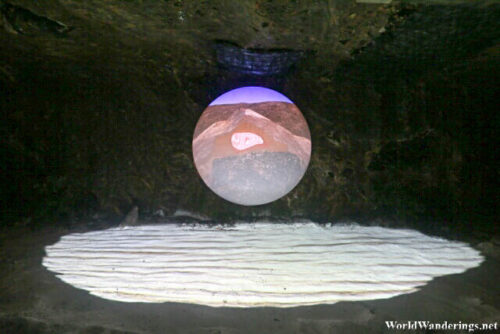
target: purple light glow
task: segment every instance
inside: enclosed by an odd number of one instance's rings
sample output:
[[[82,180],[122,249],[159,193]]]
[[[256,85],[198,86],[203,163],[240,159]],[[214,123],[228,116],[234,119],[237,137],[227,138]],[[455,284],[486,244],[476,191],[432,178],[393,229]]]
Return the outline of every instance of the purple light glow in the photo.
[[[262,87],[254,86],[249,86],[232,90],[221,95],[213,101],[211,102],[209,106],[218,105],[228,104],[249,103],[272,102],[284,102],[293,104],[292,101],[282,94],[274,90]]]

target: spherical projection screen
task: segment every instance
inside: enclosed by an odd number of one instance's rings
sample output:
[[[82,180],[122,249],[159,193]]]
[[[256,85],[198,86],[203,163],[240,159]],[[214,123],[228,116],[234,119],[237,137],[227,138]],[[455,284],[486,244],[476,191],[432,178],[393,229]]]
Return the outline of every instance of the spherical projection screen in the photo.
[[[278,199],[290,192],[299,182],[303,176],[309,163],[311,151],[311,140],[308,126],[302,114],[292,101],[282,94],[270,89],[261,87],[244,87],[229,91],[215,99],[203,112],[196,126],[193,137],[193,154],[194,162],[199,174],[208,187],[218,195],[231,202],[243,205],[258,205],[268,203]]]

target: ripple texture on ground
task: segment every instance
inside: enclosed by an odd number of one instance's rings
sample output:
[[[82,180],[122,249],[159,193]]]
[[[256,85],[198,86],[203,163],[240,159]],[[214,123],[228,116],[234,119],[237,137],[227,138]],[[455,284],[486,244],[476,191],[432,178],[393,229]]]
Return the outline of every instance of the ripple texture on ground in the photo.
[[[233,226],[180,225],[173,224],[137,226],[66,235],[53,245],[47,247],[43,265],[63,281],[77,288],[85,289],[93,295],[108,299],[127,302],[169,302],[192,303],[211,306],[250,307],[266,306],[283,307],[332,303],[346,301],[387,298],[415,291],[435,277],[463,272],[480,264],[484,260],[479,252],[463,243],[425,235],[417,231],[353,225],[320,225],[313,223],[239,223]]]

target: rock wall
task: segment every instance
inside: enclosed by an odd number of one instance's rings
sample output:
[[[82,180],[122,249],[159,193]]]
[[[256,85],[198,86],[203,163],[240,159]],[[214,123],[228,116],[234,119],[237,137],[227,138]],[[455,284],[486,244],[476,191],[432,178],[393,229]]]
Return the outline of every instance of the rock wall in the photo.
[[[0,2],[3,29],[0,35],[0,127],[2,134],[0,149],[3,219],[7,223],[28,222],[35,217],[59,220],[103,211],[120,217],[136,204],[144,215],[161,209],[168,215],[181,208],[217,219],[237,219],[245,217],[308,217],[327,220],[361,217],[390,217],[458,222],[466,229],[472,219],[494,217],[497,173],[496,106],[498,67],[498,5],[429,6],[365,5],[347,1],[318,1],[307,7],[280,1],[202,2],[196,5],[181,0],[162,5],[152,1],[129,1],[113,5],[107,2],[48,1],[43,4],[26,1]],[[310,124],[313,146],[311,162],[303,181],[287,197],[265,206],[245,208],[228,203],[212,194],[197,175],[191,156],[191,139],[197,119],[210,100],[242,80],[239,75],[217,67],[213,45],[216,39],[230,40],[244,47],[307,50],[307,55],[284,77],[259,77],[260,83],[278,89],[294,100]],[[234,13],[246,13],[241,23]]]

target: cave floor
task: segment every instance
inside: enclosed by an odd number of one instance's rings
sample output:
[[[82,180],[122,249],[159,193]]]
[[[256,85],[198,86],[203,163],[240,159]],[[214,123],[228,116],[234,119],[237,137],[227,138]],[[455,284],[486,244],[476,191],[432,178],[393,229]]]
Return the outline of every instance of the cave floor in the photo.
[[[116,302],[98,298],[64,283],[42,266],[42,259],[45,255],[44,247],[54,243],[63,235],[76,232],[82,232],[105,227],[77,224],[70,227],[45,227],[34,230],[22,227],[0,232],[0,333],[211,333],[367,333],[400,332],[386,328],[386,321],[397,321],[401,322],[423,320],[432,323],[494,323],[500,321],[500,286],[497,281],[500,276],[500,244],[495,240],[479,242],[472,246],[481,250],[486,260],[479,266],[462,273],[437,278],[416,292],[387,299],[290,308],[217,308],[190,304],[168,303],[157,304]],[[413,332],[427,332],[422,329]]]

